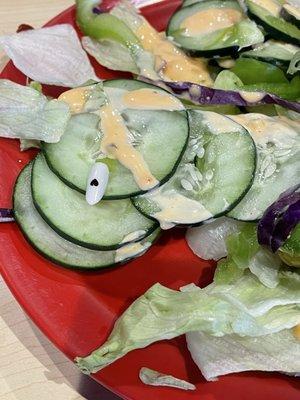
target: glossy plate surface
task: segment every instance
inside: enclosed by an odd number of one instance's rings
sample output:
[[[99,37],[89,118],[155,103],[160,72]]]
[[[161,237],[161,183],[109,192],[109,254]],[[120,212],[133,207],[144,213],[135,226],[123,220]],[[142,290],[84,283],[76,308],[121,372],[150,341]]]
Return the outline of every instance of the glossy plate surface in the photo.
[[[213,266],[209,262],[201,261],[191,253],[184,240],[184,230],[176,230],[164,234],[157,244],[143,257],[124,266],[95,273],[81,273],[67,270],[50,263],[35,252],[25,240],[16,225],[12,224],[0,224],[0,271],[11,290],[26,312],[38,326],[59,349],[72,359],[77,355],[85,355],[103,342],[109,333],[117,317],[135,298],[143,293],[154,283],[159,282],[174,289],[191,282],[205,286],[212,280]],[[205,382],[186,349],[184,336],[173,340],[160,342],[141,350],[134,351],[95,375],[95,379],[125,399],[136,400],[190,400],[194,399],[209,400],[299,400],[300,387],[299,380],[278,374],[252,373],[236,374],[220,378],[217,382]],[[19,153],[19,141],[0,139],[0,207],[11,207],[11,195],[14,182],[20,170],[34,155],[33,151]],[[138,372],[143,365],[187,380],[197,385],[197,392],[186,392],[174,389],[149,387],[141,383],[138,378]],[[178,5],[178,1],[168,1],[144,8],[143,13],[159,31],[165,28],[168,18]],[[1,76],[25,85],[25,77],[10,62]],[[52,20],[48,25],[63,23],[74,24],[75,10],[71,8]],[[99,76],[103,78],[126,76],[126,74],[116,74],[101,67],[92,61]],[[47,94],[57,95],[61,89],[47,88]]]

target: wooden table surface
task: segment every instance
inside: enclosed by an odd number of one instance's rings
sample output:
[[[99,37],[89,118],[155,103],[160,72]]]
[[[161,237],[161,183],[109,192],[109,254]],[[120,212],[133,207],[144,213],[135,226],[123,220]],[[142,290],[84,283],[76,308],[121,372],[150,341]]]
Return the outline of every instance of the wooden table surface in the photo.
[[[0,400],[77,400],[81,399],[114,400],[120,399],[102,387],[90,378],[80,373],[74,365],[61,353],[48,340],[34,325],[24,313],[8,289],[0,276]],[[74,0],[0,0],[0,35],[15,32],[20,23],[27,23],[37,28],[66,8],[73,4]],[[5,64],[7,60],[0,52],[0,70]]]

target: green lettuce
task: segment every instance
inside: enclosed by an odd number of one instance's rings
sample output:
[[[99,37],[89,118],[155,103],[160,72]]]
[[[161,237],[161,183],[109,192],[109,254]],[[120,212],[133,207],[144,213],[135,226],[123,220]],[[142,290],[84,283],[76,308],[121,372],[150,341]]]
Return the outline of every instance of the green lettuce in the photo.
[[[219,284],[215,282],[203,289],[191,285],[178,292],[156,284],[130,306],[117,321],[107,341],[98,349],[85,358],[77,357],[75,361],[82,372],[87,373],[96,372],[134,349],[145,347],[156,341],[173,338],[187,332],[200,331],[210,335],[220,337],[233,334],[244,336],[259,337],[289,329],[300,323],[300,276],[296,273],[280,273],[279,282],[275,288],[267,288],[247,269],[241,278],[231,284]]]
[[[249,269],[266,287],[274,288],[278,283],[278,273],[279,269],[282,265],[280,258],[276,255],[272,253],[267,249],[259,245],[257,238],[257,225],[254,223],[244,223],[238,232],[227,237],[226,242],[226,246],[228,255],[226,259],[219,261],[215,276],[215,281],[218,283],[231,283],[242,276],[245,269]]]
[[[82,38],[82,45],[87,52],[96,59],[98,63],[112,70],[131,72],[136,75],[142,75],[154,80],[159,79],[159,76],[155,69],[155,57],[151,53],[144,50],[138,46],[133,46],[129,48],[119,42],[109,39],[97,40],[86,36]]]
[[[41,146],[40,141],[38,140],[24,139],[20,139],[20,149],[21,151],[25,151],[32,148],[40,148]]]
[[[124,45],[116,41],[109,39],[97,40],[86,36],[82,38],[82,44],[84,49],[92,56],[96,59],[99,64],[104,66],[109,69],[113,70],[122,71],[127,71],[136,74],[140,73],[139,72],[138,68],[128,48]]]
[[[41,140],[45,142],[52,143],[58,142],[64,132],[70,117],[70,112],[69,107],[66,103],[56,100],[49,100],[43,94],[29,86],[23,86],[8,80],[2,79],[0,82],[0,136],[4,137],[35,140]]]
[[[139,376],[140,379],[144,384],[154,386],[161,386],[174,387],[178,389],[187,390],[196,390],[196,386],[184,380],[168,375],[162,373],[145,367],[140,369]]]
[[[196,228],[189,229],[187,233],[187,241],[194,253],[205,259],[219,259],[227,255],[227,258],[219,261],[215,276],[215,282],[220,283],[232,283],[243,275],[244,270],[248,269],[266,286],[272,288],[278,284],[278,273],[279,269],[283,264],[279,257],[260,245],[257,240],[257,225],[253,223],[249,223],[236,221],[229,218],[222,217],[217,219],[212,222]]]
[[[267,371],[275,371],[284,372],[295,375],[300,372],[300,341],[293,334],[291,330],[282,330],[282,331],[257,338],[249,337],[242,337],[236,334],[226,335],[222,337],[214,337],[203,332],[191,332],[186,335],[187,344],[193,359],[207,380],[214,380],[219,376],[231,373],[254,370]]]
[[[25,75],[31,79],[46,84],[67,87],[76,87],[83,84],[90,79],[98,80],[87,55],[82,48],[76,31],[72,25],[68,24],[61,24],[37,29],[31,29],[8,35],[0,36],[0,46],[11,59],[16,67]]]

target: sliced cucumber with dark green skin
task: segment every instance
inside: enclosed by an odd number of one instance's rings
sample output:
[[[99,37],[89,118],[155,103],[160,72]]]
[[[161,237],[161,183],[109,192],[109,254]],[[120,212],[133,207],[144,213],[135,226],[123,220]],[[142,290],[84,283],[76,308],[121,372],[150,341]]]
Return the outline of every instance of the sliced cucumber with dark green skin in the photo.
[[[122,111],[123,118],[134,139],[134,147],[141,153],[153,175],[161,184],[170,178],[175,171],[185,149],[189,132],[188,120],[186,111],[142,110],[127,109]],[[53,144],[43,143],[43,151],[50,168],[69,186],[85,194],[88,176],[91,168],[95,162],[100,149],[101,137],[98,127],[100,121],[99,116],[91,113],[84,113],[72,116],[64,134],[59,143]],[[107,163],[109,170],[109,181],[105,192],[104,199],[115,199],[126,198],[143,192],[138,186],[130,170],[125,167],[116,159],[106,158],[98,160]],[[164,90],[149,84],[133,80],[111,80],[104,83],[105,87],[115,88],[130,91],[145,88],[165,92]]]
[[[255,146],[249,133],[241,125],[234,123],[226,117],[216,113],[191,110],[189,114],[191,130],[188,147],[181,163],[173,177],[163,186],[144,195],[133,198],[134,205],[143,213],[159,221],[163,230],[176,225],[197,225],[210,218],[222,215],[235,206],[245,194],[251,185],[255,170],[256,156]]]
[[[17,180],[14,191],[14,216],[24,235],[33,247],[46,258],[53,262],[64,266],[70,268],[89,270],[93,270],[115,265],[126,262],[139,256],[149,249],[151,245],[159,235],[160,231],[159,228],[139,242],[130,243],[117,250],[103,251],[90,250],[72,243],[61,237],[47,224],[34,207],[31,191],[31,179],[32,163],[29,163],[22,171]]]
[[[242,9],[237,1],[231,0],[208,0],[197,2],[189,6],[186,6],[176,11],[171,18],[167,30],[167,35],[171,37],[187,52],[192,55],[197,56],[201,55],[209,57],[216,55],[223,55],[234,54],[241,48],[250,46],[263,41],[264,37],[260,30],[253,21],[250,21],[244,14]],[[201,12],[211,12],[218,13],[227,8],[241,17],[232,26],[221,28],[208,32],[201,32],[188,34],[182,25],[186,19]],[[214,21],[220,21],[220,17],[216,16]],[[203,26],[203,20],[201,22],[199,26]]]
[[[182,3],[182,7],[185,7],[190,6],[199,2],[204,1],[202,0],[184,0]]]
[[[240,202],[228,215],[233,218],[245,221],[255,221],[261,218],[265,210],[287,189],[299,183],[300,171],[300,130],[295,121],[282,120],[277,117],[270,117],[260,114],[246,114],[238,116],[229,116],[234,120],[242,124],[248,129],[254,140],[256,145],[258,155],[256,173],[253,183],[249,191]]]
[[[70,188],[61,181],[49,168],[42,154],[39,154],[35,160],[33,165],[32,176],[32,195],[35,206],[41,215],[50,226],[61,236],[72,242],[87,248],[98,250],[113,250],[121,247],[126,243],[140,240],[147,236],[158,227],[153,221],[146,218],[135,209],[129,199],[109,201],[103,201],[91,207],[85,200],[85,196]]]
[[[280,41],[270,40],[258,45],[252,50],[241,53],[240,57],[245,57],[252,58],[272,64],[278,66],[283,66],[287,69],[291,60],[296,53],[300,51],[300,47]]]
[[[278,12],[274,12],[257,4],[253,1],[249,0],[245,0],[248,8],[248,15],[264,28],[267,33],[272,37],[276,39],[281,40],[298,45],[300,40],[300,30],[294,25],[286,21],[282,18],[280,18],[280,4],[275,0],[273,0],[276,5],[278,5]]]
[[[295,5],[289,4],[284,4],[281,9],[281,10],[280,14],[282,18],[291,23],[299,28],[300,28],[300,7],[296,7]]]
[[[187,105],[186,106],[188,110],[194,110],[192,109],[203,111],[210,111],[215,112],[220,114],[233,115],[240,114],[241,110],[237,106],[231,105],[219,105],[205,106],[195,105],[191,104]]]

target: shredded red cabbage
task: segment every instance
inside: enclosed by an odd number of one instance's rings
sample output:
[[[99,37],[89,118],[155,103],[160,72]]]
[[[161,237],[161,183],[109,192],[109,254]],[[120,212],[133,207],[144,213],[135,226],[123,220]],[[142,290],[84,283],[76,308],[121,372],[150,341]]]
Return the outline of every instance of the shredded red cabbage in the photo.
[[[115,7],[117,3],[119,3],[120,0],[105,0],[101,1],[99,0],[99,5],[94,7],[93,9],[93,13],[98,14],[100,14],[108,12],[113,8]]]
[[[291,232],[300,221],[300,185],[296,185],[288,190],[281,194],[277,201],[272,204],[265,212],[258,225],[257,236],[258,234],[258,242],[263,245],[270,247],[273,252],[277,251],[287,239]]]
[[[26,24],[23,24],[19,25],[16,32],[18,33],[21,32],[29,30],[33,30],[34,28],[30,25]]]
[[[14,221],[13,212],[13,210],[5,208],[0,208],[0,222],[9,222]]]
[[[94,7],[93,9],[93,13],[98,15],[103,13],[104,11],[99,8],[99,5],[98,7]]]
[[[272,235],[271,246],[271,251],[275,252],[282,246],[287,239],[291,232],[296,226],[300,221],[300,199],[290,206],[279,220],[276,225]]]
[[[224,105],[229,104],[239,106],[249,106],[267,104],[276,104],[300,113],[300,103],[286,100],[279,97],[273,94],[267,93],[261,93],[262,97],[257,101],[250,101],[244,98],[239,91],[225,90],[211,88],[189,82],[166,82],[161,80],[155,81],[149,79],[141,76],[140,79],[166,89],[179,97],[190,101],[195,104],[204,105]]]

